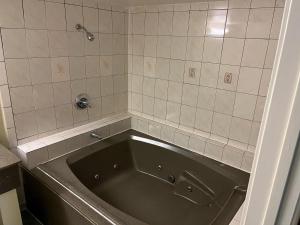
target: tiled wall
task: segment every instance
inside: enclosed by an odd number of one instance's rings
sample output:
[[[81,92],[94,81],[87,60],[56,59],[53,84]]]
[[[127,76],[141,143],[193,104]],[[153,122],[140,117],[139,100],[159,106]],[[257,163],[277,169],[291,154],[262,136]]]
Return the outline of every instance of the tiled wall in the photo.
[[[224,143],[229,143],[254,152],[259,130],[278,39],[284,3],[279,0],[230,0],[228,1],[216,1],[186,4],[130,8],[129,23],[128,52],[129,109],[132,113],[152,119],[177,128],[181,128]],[[232,79],[230,84],[224,82],[224,74],[231,74]],[[195,75],[190,76],[189,72],[191,68],[195,69]]]
[[[123,8],[107,5],[101,0],[6,0],[0,0],[0,27],[1,31],[0,44],[0,78],[1,106],[6,122],[7,133],[10,143],[10,147],[26,142],[66,129],[108,116],[117,112],[127,111],[127,76],[125,72],[127,68],[127,42],[126,34],[127,30],[126,15]],[[91,99],[91,108],[84,110],[77,110],[73,103],[75,98],[79,93],[87,93]],[[88,41],[84,33],[76,31],[74,26],[78,23],[82,24],[96,36],[93,42]]]
[[[218,140],[213,139],[204,137],[200,134],[196,132],[191,132],[190,130],[177,128],[167,123],[161,123],[150,118],[146,116],[139,116],[133,115],[131,119],[131,128],[141,132],[147,134],[165,141],[195,152],[223,163],[246,171],[251,173],[251,169],[254,156],[254,152],[252,152],[247,149],[243,149],[233,143],[223,143]]]
[[[169,5],[156,5],[131,8],[127,11],[121,7],[110,6],[102,0],[2,0],[0,4],[0,87],[2,112],[4,116],[9,141],[11,147],[63,130],[120,112],[127,111],[167,124],[173,127],[194,132],[201,136],[254,151],[255,147],[276,48],[284,4],[282,0],[241,0],[217,1]],[[86,110],[77,110],[73,104],[75,96],[86,91],[91,97],[92,108]],[[75,23],[81,23],[94,33],[96,38],[94,42],[90,42],[86,39],[85,34],[74,29]],[[231,74],[232,80],[230,84],[224,83],[224,74]],[[194,76],[188,73],[194,68]]]

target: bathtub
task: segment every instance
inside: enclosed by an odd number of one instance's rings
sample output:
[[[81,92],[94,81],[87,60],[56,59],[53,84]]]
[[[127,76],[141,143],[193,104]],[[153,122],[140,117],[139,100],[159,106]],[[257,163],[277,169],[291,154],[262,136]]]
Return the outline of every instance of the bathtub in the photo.
[[[24,186],[27,205],[31,212],[45,224],[83,225],[87,224],[154,225],[228,225],[244,201],[249,178],[249,174],[221,163],[135,131],[128,130],[50,161],[39,166],[30,171],[24,169]]]

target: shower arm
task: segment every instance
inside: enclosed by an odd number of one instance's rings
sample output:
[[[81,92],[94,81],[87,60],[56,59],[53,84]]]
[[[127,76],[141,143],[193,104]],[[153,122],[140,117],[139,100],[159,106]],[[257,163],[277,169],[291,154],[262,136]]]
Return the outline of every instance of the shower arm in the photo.
[[[76,24],[75,26],[76,30],[81,31],[79,30],[83,30],[86,34],[88,38],[88,40],[93,41],[94,39],[94,35],[86,29],[83,25],[79,24]]]

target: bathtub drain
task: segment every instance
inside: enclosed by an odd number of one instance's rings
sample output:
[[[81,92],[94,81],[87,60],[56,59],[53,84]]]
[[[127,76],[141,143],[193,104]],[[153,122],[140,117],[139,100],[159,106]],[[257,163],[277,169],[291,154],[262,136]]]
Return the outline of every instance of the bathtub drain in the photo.
[[[99,181],[100,179],[100,175],[99,174],[95,174],[94,177],[95,180]]]

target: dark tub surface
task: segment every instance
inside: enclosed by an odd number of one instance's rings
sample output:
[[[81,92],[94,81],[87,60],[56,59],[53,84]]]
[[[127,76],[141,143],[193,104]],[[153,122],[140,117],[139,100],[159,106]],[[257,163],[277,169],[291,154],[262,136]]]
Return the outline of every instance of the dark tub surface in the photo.
[[[72,192],[73,197],[69,196],[69,201],[80,205],[79,209],[82,213],[86,211],[93,215],[91,219],[97,224],[97,218],[102,217],[111,224],[119,224],[182,225],[206,225],[229,224],[231,220],[245,199],[245,192],[249,178],[248,174],[215,161],[134,131],[127,131],[122,133],[47,163],[36,169],[36,174],[46,174]]]

